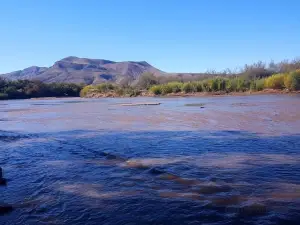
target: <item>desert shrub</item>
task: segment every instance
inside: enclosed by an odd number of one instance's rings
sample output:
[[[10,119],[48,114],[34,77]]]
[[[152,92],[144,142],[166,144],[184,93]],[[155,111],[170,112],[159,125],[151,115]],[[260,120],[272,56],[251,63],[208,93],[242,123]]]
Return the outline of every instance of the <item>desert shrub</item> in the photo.
[[[226,91],[231,92],[233,92],[237,90],[237,80],[236,78],[232,78],[227,80],[226,81],[225,85]]]
[[[141,89],[149,89],[151,86],[159,84],[158,83],[158,78],[154,76],[154,74],[148,72],[144,72],[146,73],[143,73],[140,77],[136,86]]]
[[[196,92],[202,92],[203,90],[203,86],[201,82],[194,82],[192,83],[193,89],[193,91]]]
[[[207,92],[211,91],[209,87],[209,84],[207,80],[203,80],[205,81],[202,81],[202,90],[206,92]]]
[[[285,75],[284,80],[284,85],[287,89],[295,91],[296,90],[300,90],[300,70],[297,70],[295,71]]]
[[[218,91],[224,91],[226,88],[226,80],[223,78],[219,78],[217,79]]]
[[[156,94],[154,95],[158,95],[162,94],[162,90],[161,85],[155,85],[153,86],[149,89],[151,93]]]
[[[255,80],[255,90],[260,91],[264,89],[264,87],[265,79],[257,79],[259,80]]]
[[[188,93],[193,92],[193,86],[189,81],[188,83],[184,83],[182,89],[185,93]]]
[[[115,91],[118,96],[122,96],[126,94],[125,93],[126,88],[124,88],[126,87],[122,88],[119,87],[115,89]]]
[[[236,91],[243,92],[249,89],[250,83],[249,85],[248,81],[242,78],[237,78],[237,82]]]
[[[167,94],[172,93],[172,86],[169,84],[164,84],[159,86],[161,86],[161,92],[163,95]]]
[[[217,91],[218,89],[218,83],[217,79],[212,79],[208,80],[209,87],[211,91]]]
[[[124,92],[125,96],[134,97],[135,97],[141,94],[141,91],[132,87],[130,87],[125,89],[124,88]]]
[[[97,86],[96,84],[95,89],[101,93],[106,93],[113,90],[117,88],[118,87],[110,83],[103,83],[98,85]]]
[[[264,87],[266,88],[275,89],[282,89],[286,86],[284,84],[285,74],[275,74],[265,79]]]
[[[173,93],[177,93],[182,91],[183,83],[179,82],[171,82],[166,84],[171,88]]]
[[[92,90],[96,90],[95,89],[93,86],[89,85],[87,86],[86,86],[83,88],[82,89],[80,92],[80,97],[84,97],[88,95],[87,94],[91,92]]]

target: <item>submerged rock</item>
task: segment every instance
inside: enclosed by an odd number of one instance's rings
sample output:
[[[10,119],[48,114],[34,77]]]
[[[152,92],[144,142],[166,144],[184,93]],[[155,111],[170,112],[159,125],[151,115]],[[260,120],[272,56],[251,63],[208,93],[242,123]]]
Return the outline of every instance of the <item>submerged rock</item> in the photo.
[[[148,171],[152,174],[157,175],[163,174],[166,172],[164,171],[156,168],[152,168]]]
[[[7,181],[6,183],[6,179],[3,178],[3,174],[1,166],[0,169],[0,186],[6,185]]]
[[[6,179],[2,178],[0,178],[0,186],[6,186],[7,182]]]
[[[11,205],[7,205],[3,204],[2,206],[0,203],[0,216],[2,214],[11,213],[9,212],[13,211],[13,207]]]
[[[267,208],[264,204],[258,203],[251,203],[253,204],[248,204],[241,207],[239,211],[240,215],[245,216],[256,216],[263,215],[267,213]]]

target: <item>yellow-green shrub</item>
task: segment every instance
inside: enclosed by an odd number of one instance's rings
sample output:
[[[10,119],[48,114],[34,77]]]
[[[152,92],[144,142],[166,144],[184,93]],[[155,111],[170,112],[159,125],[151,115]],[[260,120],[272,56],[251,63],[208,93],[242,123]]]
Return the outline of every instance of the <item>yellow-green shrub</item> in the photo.
[[[296,70],[296,71],[289,73],[285,78],[285,84],[287,85],[286,88],[287,88],[294,91],[296,90],[300,90],[300,70]]]
[[[260,91],[264,89],[264,87],[265,79],[258,79],[260,80],[256,80],[255,83],[255,87],[257,91]]]
[[[182,91],[183,83],[177,82],[171,82],[166,84],[173,90],[170,92],[177,93]]]
[[[93,86],[89,85],[87,86],[86,86],[83,88],[82,89],[80,92],[80,97],[84,97],[89,93],[94,90],[95,90]]]
[[[200,82],[192,82],[193,90],[195,92],[202,92],[203,90],[202,83]]]
[[[184,83],[182,89],[185,93],[189,93],[195,91],[193,90],[193,86],[189,81],[188,83]]]
[[[275,74],[265,79],[264,86],[265,88],[276,89],[283,89],[285,86],[284,82],[285,76],[285,74]]]
[[[149,88],[150,92],[151,92],[156,95],[158,95],[162,94],[162,90],[161,85],[155,85],[151,87],[150,86],[150,90]]]

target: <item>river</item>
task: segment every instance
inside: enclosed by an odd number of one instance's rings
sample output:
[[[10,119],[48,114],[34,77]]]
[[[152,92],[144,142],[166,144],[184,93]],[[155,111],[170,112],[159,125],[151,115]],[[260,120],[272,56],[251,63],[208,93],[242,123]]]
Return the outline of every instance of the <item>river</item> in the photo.
[[[297,224],[300,220],[300,95],[263,95],[259,96],[184,98],[147,98],[83,99],[77,98],[45,100],[22,100],[0,101],[0,165],[8,182],[6,187],[0,187],[0,203],[12,204],[15,208],[12,212],[0,215],[0,224],[14,225],[19,224],[114,224],[252,224]],[[160,106],[121,106],[122,103],[146,102],[161,102]]]

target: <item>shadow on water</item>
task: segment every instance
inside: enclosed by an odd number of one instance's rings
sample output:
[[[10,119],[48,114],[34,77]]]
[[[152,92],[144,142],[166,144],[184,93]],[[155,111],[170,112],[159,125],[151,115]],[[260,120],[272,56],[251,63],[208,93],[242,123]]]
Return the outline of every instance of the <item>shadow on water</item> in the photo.
[[[276,224],[297,224],[300,218],[300,135],[278,136],[264,136],[254,133],[235,131],[152,131],[134,132],[96,131],[77,130],[65,132],[28,134],[0,131],[0,163],[9,181],[7,188],[1,190],[0,200],[15,206],[15,210],[11,214],[0,216],[0,223],[7,224],[128,224]]]

